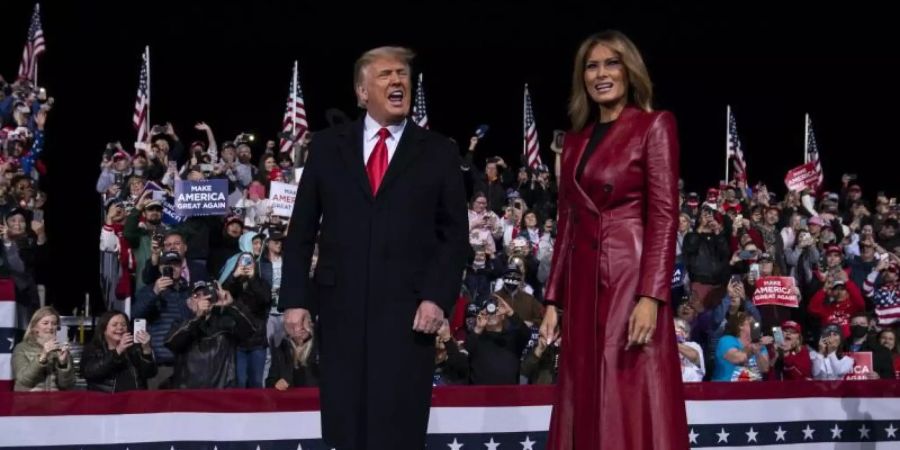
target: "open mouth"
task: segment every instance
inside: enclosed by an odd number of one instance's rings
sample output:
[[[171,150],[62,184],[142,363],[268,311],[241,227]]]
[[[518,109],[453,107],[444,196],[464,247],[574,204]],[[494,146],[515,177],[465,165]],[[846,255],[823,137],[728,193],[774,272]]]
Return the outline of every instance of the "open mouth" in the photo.
[[[611,92],[613,88],[613,83],[611,82],[601,82],[603,83],[598,83],[594,85],[594,88],[596,92],[603,94]]]
[[[401,90],[392,90],[388,95],[388,100],[391,105],[397,107],[402,106],[404,98],[404,92]]]

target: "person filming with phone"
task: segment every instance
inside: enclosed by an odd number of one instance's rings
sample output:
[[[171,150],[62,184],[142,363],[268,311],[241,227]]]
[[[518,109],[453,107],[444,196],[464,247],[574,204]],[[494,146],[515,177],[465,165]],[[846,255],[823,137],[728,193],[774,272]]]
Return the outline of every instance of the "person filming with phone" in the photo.
[[[15,380],[14,391],[56,391],[73,389],[75,381],[75,369],[68,343],[62,343],[57,340],[57,333],[59,325],[59,314],[54,308],[47,306],[39,309],[34,313],[25,332],[24,340],[16,345],[13,351],[12,366]]]
[[[123,312],[109,311],[102,315],[98,321],[96,330],[91,341],[86,345],[80,365],[82,374],[87,381],[87,390],[111,393],[138,390],[144,390],[148,388],[147,380],[156,375],[157,371],[149,335],[146,330],[146,320],[142,319],[136,320],[136,328],[141,324],[141,329],[135,329],[133,333],[129,331],[128,318]]]
[[[236,356],[238,345],[252,336],[255,331],[252,319],[236,305],[230,292],[212,283],[198,281],[194,283],[188,305],[194,315],[192,319],[174,323],[164,345],[174,354],[176,359],[172,385],[177,389],[232,388],[237,386]]]
[[[482,306],[477,316],[473,333],[466,339],[465,348],[469,352],[472,384],[479,385],[518,384],[521,356],[531,336],[530,329],[503,298],[494,293]]]
[[[263,375],[265,366],[267,341],[266,336],[267,324],[272,298],[271,286],[261,278],[259,268],[252,253],[241,253],[231,275],[225,280],[222,287],[230,293],[236,304],[250,319],[254,326],[254,332],[250,337],[239,344],[237,352],[237,386],[249,388],[263,388]]]
[[[143,318],[147,319],[152,348],[158,365],[158,374],[149,381],[149,388],[154,389],[167,387],[167,381],[174,372],[175,354],[166,347],[165,342],[167,336],[174,323],[189,319],[194,316],[186,303],[190,295],[190,289],[183,275],[184,261],[181,255],[175,251],[167,251],[159,257],[159,270],[161,274],[152,284],[148,284],[139,290],[132,305],[132,315],[137,318]]]

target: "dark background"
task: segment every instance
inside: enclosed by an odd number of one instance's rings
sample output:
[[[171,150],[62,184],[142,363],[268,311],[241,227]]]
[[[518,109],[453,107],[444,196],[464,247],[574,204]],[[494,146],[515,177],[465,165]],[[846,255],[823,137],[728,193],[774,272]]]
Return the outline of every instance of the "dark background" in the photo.
[[[579,6],[547,2],[430,2],[357,6],[332,2],[286,2],[256,1],[237,4],[146,2],[136,11],[130,3],[44,2],[42,15],[47,51],[39,61],[39,81],[58,102],[49,119],[44,160],[50,169],[41,186],[49,193],[48,225],[56,268],[50,282],[51,298],[58,304],[75,305],[88,290],[96,299],[98,282],[99,201],[94,187],[105,142],[119,139],[129,147],[135,136],[131,120],[141,53],[145,45],[151,45],[152,123],[172,122],[183,142],[201,137],[191,126],[202,119],[211,125],[220,143],[244,131],[255,133],[262,142],[279,132],[293,60],[299,58],[305,100],[313,131],[328,125],[323,112],[334,106],[356,117],[352,83],[352,62],[363,50],[384,44],[406,45],[418,52],[413,70],[424,73],[431,127],[464,143],[480,123],[492,126],[479,148],[478,160],[497,153],[515,162],[521,152],[522,85],[530,83],[544,162],[553,164],[549,144],[554,129],[567,127],[566,109],[574,51],[586,35],[607,28],[619,28],[634,40],[643,53],[656,88],[657,107],[674,111],[679,122],[682,148],[682,172],[689,190],[701,191],[724,177],[725,104],[733,105],[752,183],[761,180],[783,193],[783,173],[802,162],[804,112],[812,113],[828,187],[836,188],[842,172],[858,173],[868,195],[881,188],[897,194],[897,165],[889,164],[897,148],[895,134],[900,62],[896,48],[894,14],[857,3],[789,10],[755,1],[751,6],[659,6],[589,3]],[[4,26],[0,27],[0,73],[10,80],[15,77],[33,3],[18,1],[3,3]]]

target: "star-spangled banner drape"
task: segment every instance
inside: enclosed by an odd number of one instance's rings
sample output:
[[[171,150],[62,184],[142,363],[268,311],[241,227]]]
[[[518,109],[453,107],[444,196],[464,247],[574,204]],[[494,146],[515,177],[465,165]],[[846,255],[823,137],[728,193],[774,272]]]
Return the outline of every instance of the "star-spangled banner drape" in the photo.
[[[26,393],[0,393],[0,448],[37,448],[156,449],[286,449],[319,450],[328,448],[321,442],[317,390],[295,389],[284,392],[261,390],[197,391],[128,392],[112,395],[89,392],[44,393],[39,396]],[[816,382],[698,383],[685,385],[689,432],[686,438],[693,448],[742,448],[803,449],[900,448],[900,381]],[[504,386],[500,387],[439,387],[435,391],[426,444],[428,449],[544,450],[553,396],[553,386]],[[51,427],[65,432],[46,433]]]

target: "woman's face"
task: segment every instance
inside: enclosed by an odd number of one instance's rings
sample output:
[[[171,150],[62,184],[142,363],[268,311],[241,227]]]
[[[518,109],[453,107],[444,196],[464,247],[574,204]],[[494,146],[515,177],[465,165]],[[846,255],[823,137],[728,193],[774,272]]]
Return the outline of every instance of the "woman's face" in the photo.
[[[38,341],[42,343],[54,338],[58,329],[58,317],[54,315],[50,314],[43,317],[37,322],[37,326],[35,328],[35,334]]]
[[[264,164],[264,168],[267,173],[269,172],[276,167],[276,165],[274,157],[267,157],[265,160]]]
[[[682,215],[679,219],[679,231],[683,233],[687,233],[690,229],[691,224],[690,219],[686,216]]]
[[[629,88],[629,84],[627,72],[621,57],[615,52],[604,44],[596,44],[588,54],[583,76],[586,90],[593,101],[602,106],[612,106],[624,102]]]
[[[790,349],[795,350],[799,348],[801,343],[800,335],[796,331],[792,329],[784,329],[784,338],[785,342]]]
[[[115,315],[108,323],[104,332],[104,336],[108,344],[112,346],[118,345],[121,340],[123,335],[128,332],[127,323],[124,315]]]
[[[740,329],[740,337],[743,338],[749,339],[751,334],[752,321],[751,319],[747,319],[741,324]]]
[[[533,228],[537,226],[537,219],[535,215],[531,213],[529,213],[524,217],[525,224],[527,228]]]
[[[772,276],[774,269],[774,265],[772,261],[764,261],[760,263],[760,272],[762,276]]]
[[[252,244],[252,251],[253,255],[258,257],[261,253],[262,249],[262,240],[258,238],[257,239],[253,239]]]
[[[474,200],[473,205],[473,211],[480,214],[481,213],[485,211],[487,203],[487,201],[486,197],[478,197]]]

